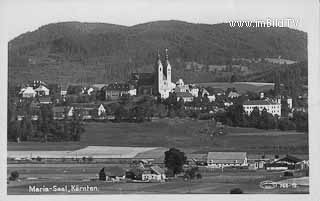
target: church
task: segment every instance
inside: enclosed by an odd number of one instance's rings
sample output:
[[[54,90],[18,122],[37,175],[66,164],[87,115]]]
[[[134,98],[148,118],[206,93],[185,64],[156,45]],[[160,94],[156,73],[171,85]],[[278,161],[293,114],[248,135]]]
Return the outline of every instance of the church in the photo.
[[[133,73],[132,76],[131,83],[132,83],[136,86],[138,95],[151,95],[158,96],[164,99],[168,98],[169,97],[169,93],[174,91],[176,84],[171,81],[172,75],[171,66],[169,60],[168,53],[168,49],[165,49],[165,58],[162,62],[161,57],[159,51],[158,53],[153,73]]]
[[[176,86],[176,84],[172,82],[171,81],[172,74],[171,70],[171,66],[169,62],[168,53],[168,49],[166,49],[165,52],[165,60],[163,64],[162,64],[160,55],[158,52],[158,55],[155,67],[156,77],[155,82],[156,80],[155,86],[158,93],[161,97],[161,98],[165,98],[164,99],[169,97],[169,93],[173,91],[173,90]]]

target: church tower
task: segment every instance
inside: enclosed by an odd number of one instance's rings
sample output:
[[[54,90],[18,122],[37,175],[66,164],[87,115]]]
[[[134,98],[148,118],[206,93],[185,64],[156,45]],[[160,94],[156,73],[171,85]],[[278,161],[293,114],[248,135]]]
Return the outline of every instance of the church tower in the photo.
[[[171,66],[169,62],[168,55],[168,50],[166,47],[165,52],[165,67],[166,73],[165,71],[167,82],[170,83],[171,83]]]
[[[163,67],[162,65],[159,50],[158,53],[157,58],[155,66],[156,74],[156,88],[159,93],[163,87]]]

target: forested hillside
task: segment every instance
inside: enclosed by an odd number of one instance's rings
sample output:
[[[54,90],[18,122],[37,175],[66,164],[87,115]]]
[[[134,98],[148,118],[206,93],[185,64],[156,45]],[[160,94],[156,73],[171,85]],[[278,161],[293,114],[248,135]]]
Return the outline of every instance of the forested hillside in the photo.
[[[285,28],[230,28],[228,24],[217,24],[213,25],[203,24],[196,24],[179,21],[157,21],[129,27],[102,23],[65,22],[46,25],[32,32],[28,32],[21,35],[9,42],[9,83],[17,84],[36,79],[44,80],[50,82],[66,84],[75,83],[104,83],[127,80],[131,72],[150,72],[158,50],[162,52],[165,48],[169,48],[169,55],[173,68],[173,78],[181,77],[185,79],[190,79],[190,82],[216,81],[219,76],[212,72],[185,72],[185,62],[192,61],[207,65],[212,64],[221,65],[230,64],[233,58],[275,58],[280,57],[296,61],[307,61],[307,34],[301,31]],[[251,77],[240,77],[244,80]]]

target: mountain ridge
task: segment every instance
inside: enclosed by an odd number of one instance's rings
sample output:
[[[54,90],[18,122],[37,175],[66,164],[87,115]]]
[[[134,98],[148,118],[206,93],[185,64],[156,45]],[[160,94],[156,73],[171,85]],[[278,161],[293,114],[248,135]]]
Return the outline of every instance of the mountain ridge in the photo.
[[[169,49],[170,58],[174,66],[173,74],[180,75],[184,68],[184,62],[191,61],[206,64],[227,64],[233,58],[252,58],[281,57],[297,61],[303,61],[307,59],[307,33],[287,28],[231,28],[227,23],[211,24],[191,23],[177,20],[161,21],[148,22],[130,26],[102,23],[79,22],[75,21],[53,23],[42,26],[34,31],[22,34],[13,39],[9,43],[9,82],[15,82],[35,78],[40,79],[55,78],[51,80],[79,82],[81,80],[75,71],[83,71],[91,76],[89,82],[100,82],[106,80],[126,80],[131,72],[142,71],[150,71],[158,50]],[[45,71],[51,72],[51,76],[47,76]],[[106,74],[105,78],[100,76]]]

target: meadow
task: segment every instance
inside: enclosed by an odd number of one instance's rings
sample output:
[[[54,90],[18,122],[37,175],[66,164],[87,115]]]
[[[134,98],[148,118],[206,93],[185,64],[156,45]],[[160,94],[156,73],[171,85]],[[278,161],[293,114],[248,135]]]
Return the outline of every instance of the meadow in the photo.
[[[188,153],[205,153],[208,151],[245,151],[257,153],[268,152],[275,153],[308,153],[308,133],[285,132],[274,130],[261,130],[253,128],[243,128],[227,127],[227,134],[222,136],[211,136],[200,131],[208,126],[208,121],[203,121],[187,119],[164,119],[156,122],[132,123],[90,123],[86,124],[86,130],[81,137],[81,145],[120,146],[158,147],[175,147],[183,150]]]
[[[132,123],[120,122],[122,123],[102,122],[89,122],[85,123],[85,132],[82,134],[79,142],[49,142],[45,143],[37,142],[23,142],[19,144],[12,142],[8,142],[8,151],[39,150],[74,150],[90,146],[112,146],[135,147],[161,147],[168,148],[175,147],[181,149],[187,153],[205,153],[209,151],[246,151],[251,153],[308,154],[308,134],[289,131],[267,130],[263,130],[252,128],[226,127],[227,134],[220,136],[211,136],[200,131],[208,126],[208,121],[204,121],[188,119],[162,119],[154,122]]]

